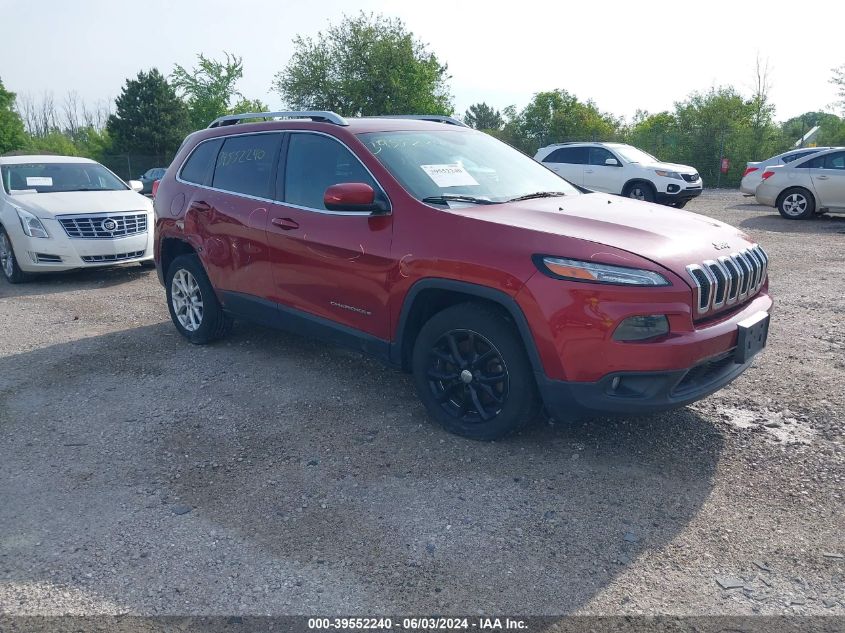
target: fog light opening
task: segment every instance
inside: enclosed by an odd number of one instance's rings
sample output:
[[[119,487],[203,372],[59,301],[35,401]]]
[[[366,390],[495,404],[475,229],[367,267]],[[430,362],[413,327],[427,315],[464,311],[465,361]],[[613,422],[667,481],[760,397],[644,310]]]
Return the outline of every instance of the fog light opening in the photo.
[[[622,342],[642,342],[664,336],[669,333],[669,323],[666,315],[644,315],[626,318],[620,323],[614,332],[613,339]]]

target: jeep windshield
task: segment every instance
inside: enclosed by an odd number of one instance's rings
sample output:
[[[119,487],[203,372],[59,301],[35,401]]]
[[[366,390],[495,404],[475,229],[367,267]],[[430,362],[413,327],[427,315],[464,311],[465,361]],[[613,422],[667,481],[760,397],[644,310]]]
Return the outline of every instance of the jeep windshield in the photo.
[[[8,164],[0,166],[0,173],[5,191],[10,194],[45,193],[91,191],[115,191],[128,189],[127,185],[102,165],[95,163],[58,163],[49,162],[45,163]]]
[[[382,164],[414,197],[429,204],[446,206],[496,204],[515,200],[570,195],[579,195],[579,191],[557,175],[527,156],[485,133],[454,130],[432,131],[404,131],[363,133],[358,136]]]

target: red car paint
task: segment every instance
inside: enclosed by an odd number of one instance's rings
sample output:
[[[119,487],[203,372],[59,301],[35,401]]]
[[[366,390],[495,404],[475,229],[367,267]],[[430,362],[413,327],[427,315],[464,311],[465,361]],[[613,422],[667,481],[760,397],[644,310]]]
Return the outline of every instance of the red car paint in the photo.
[[[386,360],[406,366],[403,316],[417,284],[447,280],[482,288],[511,299],[523,316],[539,361],[538,381],[592,384],[615,372],[653,372],[686,370],[725,353],[737,344],[737,324],[750,315],[772,309],[766,278],[754,295],[702,317],[696,313],[693,285],[686,266],[751,246],[750,238],[731,226],[696,214],[624,198],[595,193],[570,197],[446,209],[423,203],[408,193],[356,135],[367,132],[442,129],[442,124],[408,119],[350,119],[347,127],[320,122],[293,120],[237,125],[237,134],[306,129],[335,137],[352,150],[384,189],[392,205],[390,214],[324,214],[278,202],[248,198],[181,182],[176,178],[179,168],[200,140],[233,134],[232,126],[205,130],[190,136],[161,181],[156,196],[156,259],[162,280],[176,244],[197,252],[224,307],[234,292],[307,314],[384,344]],[[536,253],[646,269],[662,273],[672,285],[661,287],[631,287],[563,281],[543,275],[531,259]],[[628,316],[667,314],[671,333],[655,342],[625,343],[612,340],[615,327]]]

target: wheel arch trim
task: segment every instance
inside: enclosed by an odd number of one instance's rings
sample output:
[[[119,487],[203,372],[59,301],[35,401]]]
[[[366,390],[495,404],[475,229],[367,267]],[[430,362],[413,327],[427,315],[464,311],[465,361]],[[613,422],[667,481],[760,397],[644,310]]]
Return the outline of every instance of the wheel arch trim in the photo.
[[[475,298],[494,303],[506,311],[515,324],[534,372],[545,373],[537,347],[525,315],[515,298],[501,290],[473,283],[445,278],[424,278],[414,283],[404,296],[395,331],[396,335],[390,346],[390,363],[402,367],[408,323],[418,297],[423,292],[429,290],[440,290],[465,295],[470,299]]]

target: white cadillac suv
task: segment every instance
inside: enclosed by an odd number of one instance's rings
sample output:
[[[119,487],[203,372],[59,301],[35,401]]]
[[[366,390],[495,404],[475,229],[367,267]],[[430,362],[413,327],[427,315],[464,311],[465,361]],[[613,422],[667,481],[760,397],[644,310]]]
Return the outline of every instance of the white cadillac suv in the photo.
[[[650,202],[655,202],[681,208],[691,199],[701,194],[703,187],[702,179],[695,168],[684,165],[661,162],[653,156],[633,146],[619,143],[577,142],[550,145],[539,149],[534,159],[541,162],[571,183],[591,190],[620,195]]]
[[[136,262],[149,266],[153,266],[153,207],[151,201],[138,193],[142,186],[141,182],[131,181],[127,184],[102,165],[92,160],[77,157],[32,155],[28,156],[0,157],[0,270],[10,283],[24,282],[31,273],[61,271],[78,268],[98,267],[127,262]]]

